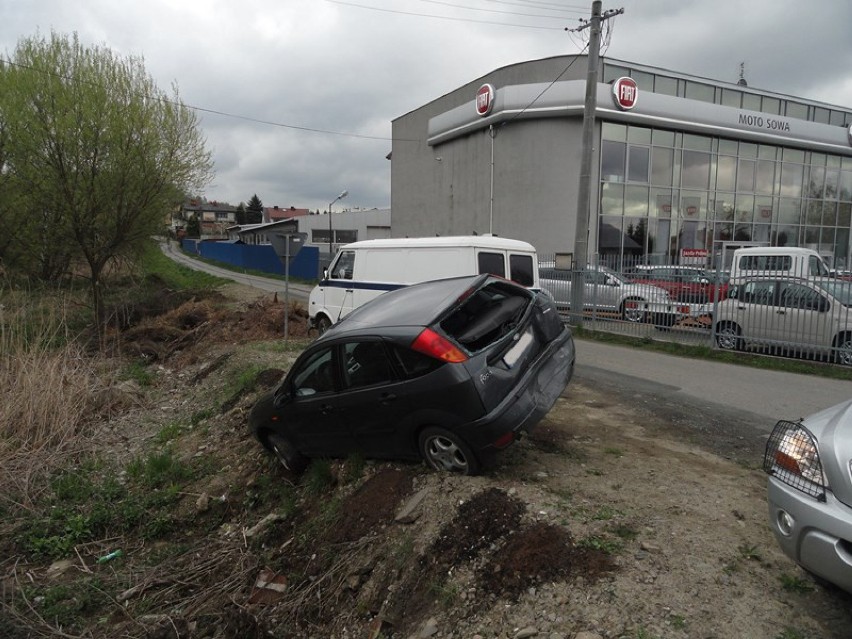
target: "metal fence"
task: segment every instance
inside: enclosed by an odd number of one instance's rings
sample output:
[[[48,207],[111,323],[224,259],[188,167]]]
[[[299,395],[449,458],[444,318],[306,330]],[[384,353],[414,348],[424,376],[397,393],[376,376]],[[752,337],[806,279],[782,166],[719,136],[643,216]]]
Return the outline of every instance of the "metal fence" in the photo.
[[[840,278],[813,278],[753,277],[731,282],[726,272],[689,265],[663,264],[618,264],[616,269],[605,260],[596,260],[585,269],[576,272],[557,263],[556,256],[539,255],[541,285],[551,293],[561,313],[573,324],[582,323],[584,328],[643,338],[666,340],[727,350],[747,350],[752,352],[808,359],[852,366],[852,280]],[[574,282],[583,282],[583,310],[581,315],[571,309]]]

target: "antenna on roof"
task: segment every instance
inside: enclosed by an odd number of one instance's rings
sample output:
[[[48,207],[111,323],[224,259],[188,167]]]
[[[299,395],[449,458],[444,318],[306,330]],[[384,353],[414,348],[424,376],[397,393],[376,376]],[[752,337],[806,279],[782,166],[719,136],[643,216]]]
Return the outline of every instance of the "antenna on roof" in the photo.
[[[741,86],[748,86],[747,82],[744,76],[745,61],[740,63],[739,78],[737,84]]]

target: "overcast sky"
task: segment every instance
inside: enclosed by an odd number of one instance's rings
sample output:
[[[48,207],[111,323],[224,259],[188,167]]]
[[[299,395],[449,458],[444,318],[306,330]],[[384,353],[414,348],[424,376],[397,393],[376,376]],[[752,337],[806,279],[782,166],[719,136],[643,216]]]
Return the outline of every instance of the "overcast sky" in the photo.
[[[564,31],[590,15],[592,1],[518,0],[199,0],[0,0],[0,56],[9,57],[20,38],[48,32],[77,33],[84,44],[106,46],[121,55],[143,56],[147,70],[163,90],[175,83],[185,104],[200,108],[199,119],[215,162],[215,180],[203,195],[212,200],[246,203],[255,192],[265,205],[325,210],[344,188],[350,192],[334,209],[390,206],[390,121],[505,64],[583,51],[584,37]],[[852,3],[847,0],[628,0],[621,4],[604,1],[603,10],[624,8],[624,14],[609,21],[603,55],[735,83],[743,61],[748,85],[852,108]]]

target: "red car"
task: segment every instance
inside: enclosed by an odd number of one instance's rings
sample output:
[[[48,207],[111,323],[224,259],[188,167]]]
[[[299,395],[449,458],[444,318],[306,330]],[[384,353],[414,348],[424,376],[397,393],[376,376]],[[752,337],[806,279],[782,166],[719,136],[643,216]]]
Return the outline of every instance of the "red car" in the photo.
[[[655,266],[650,265],[635,267],[624,273],[633,282],[654,285],[667,290],[670,296],[677,301],[692,304],[704,304],[713,303],[716,299],[721,300],[727,296],[728,284],[728,276],[698,267],[680,266]]]

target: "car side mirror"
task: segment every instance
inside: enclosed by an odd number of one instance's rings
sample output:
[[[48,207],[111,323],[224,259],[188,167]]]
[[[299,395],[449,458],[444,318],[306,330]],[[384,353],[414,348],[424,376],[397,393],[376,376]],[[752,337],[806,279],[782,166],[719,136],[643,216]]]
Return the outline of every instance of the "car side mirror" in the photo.
[[[323,274],[323,279],[327,279],[329,271],[327,267],[325,267],[322,272]]]

